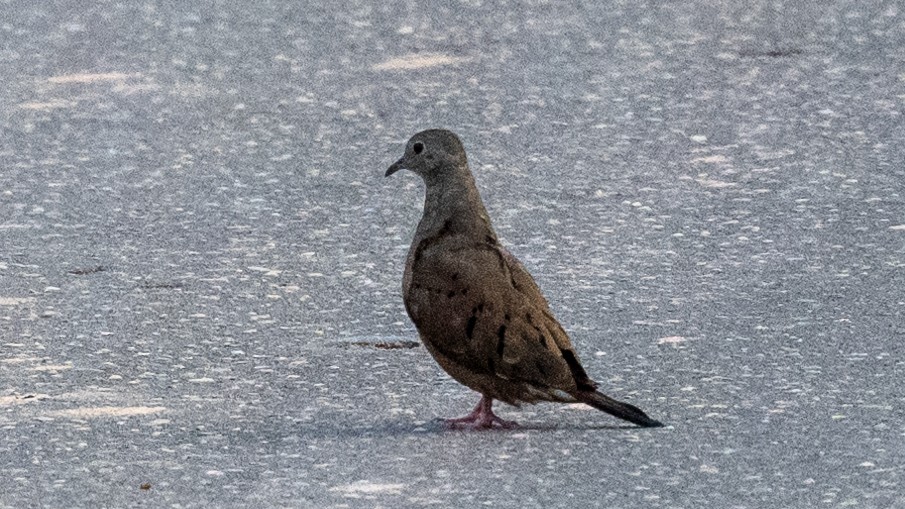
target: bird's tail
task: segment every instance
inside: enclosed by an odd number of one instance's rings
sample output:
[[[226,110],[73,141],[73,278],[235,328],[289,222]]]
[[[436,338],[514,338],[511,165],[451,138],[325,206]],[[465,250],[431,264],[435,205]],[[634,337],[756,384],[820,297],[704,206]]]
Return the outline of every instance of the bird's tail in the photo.
[[[616,417],[622,419],[629,421],[642,427],[662,427],[662,423],[649,417],[640,409],[630,404],[618,401],[607,396],[598,391],[580,391],[573,395],[577,400]]]

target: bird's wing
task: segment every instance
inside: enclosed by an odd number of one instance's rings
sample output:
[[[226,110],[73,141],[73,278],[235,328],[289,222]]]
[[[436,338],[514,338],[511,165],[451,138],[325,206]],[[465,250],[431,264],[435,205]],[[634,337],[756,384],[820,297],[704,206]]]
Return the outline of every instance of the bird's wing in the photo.
[[[423,339],[434,349],[466,371],[479,375],[491,375],[510,382],[527,384],[538,389],[555,389],[569,394],[596,387],[581,366],[567,335],[553,316],[537,285],[518,260],[495,242],[487,241],[476,243],[460,237],[434,243],[415,253],[411,283],[405,296],[406,306]]]

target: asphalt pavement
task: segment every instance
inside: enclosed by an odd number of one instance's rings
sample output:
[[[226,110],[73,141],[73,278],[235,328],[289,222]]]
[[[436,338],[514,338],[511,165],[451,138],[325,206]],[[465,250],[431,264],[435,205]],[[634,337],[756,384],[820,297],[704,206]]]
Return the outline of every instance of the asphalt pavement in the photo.
[[[0,508],[269,507],[868,508],[905,507],[905,164],[905,7],[890,1],[783,2],[340,2],[4,2],[0,8]],[[479,398],[436,367],[404,313],[400,291],[404,258],[421,211],[423,186],[413,174],[382,177],[413,133],[433,126],[459,133],[499,236],[535,276],[591,374],[608,394],[641,407],[667,427],[642,430],[577,404],[497,408],[523,429],[473,433],[444,431],[437,419],[465,414]]]

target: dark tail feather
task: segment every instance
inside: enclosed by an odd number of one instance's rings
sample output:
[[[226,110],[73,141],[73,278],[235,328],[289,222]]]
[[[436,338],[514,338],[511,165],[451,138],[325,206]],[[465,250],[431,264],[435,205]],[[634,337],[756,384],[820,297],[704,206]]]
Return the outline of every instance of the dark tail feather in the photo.
[[[626,420],[643,427],[662,427],[662,423],[649,417],[640,409],[630,404],[618,401],[596,391],[580,391],[574,395],[577,400],[616,417]]]

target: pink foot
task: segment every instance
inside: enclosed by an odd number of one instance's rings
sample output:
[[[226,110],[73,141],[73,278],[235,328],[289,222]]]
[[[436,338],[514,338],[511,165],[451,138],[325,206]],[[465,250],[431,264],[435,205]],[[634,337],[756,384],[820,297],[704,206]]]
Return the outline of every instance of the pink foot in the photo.
[[[482,398],[472,412],[466,416],[460,418],[448,419],[443,421],[444,425],[450,429],[481,430],[491,429],[496,426],[502,429],[515,429],[520,426],[514,421],[507,421],[495,415],[492,411],[492,399],[486,396],[482,396]]]

